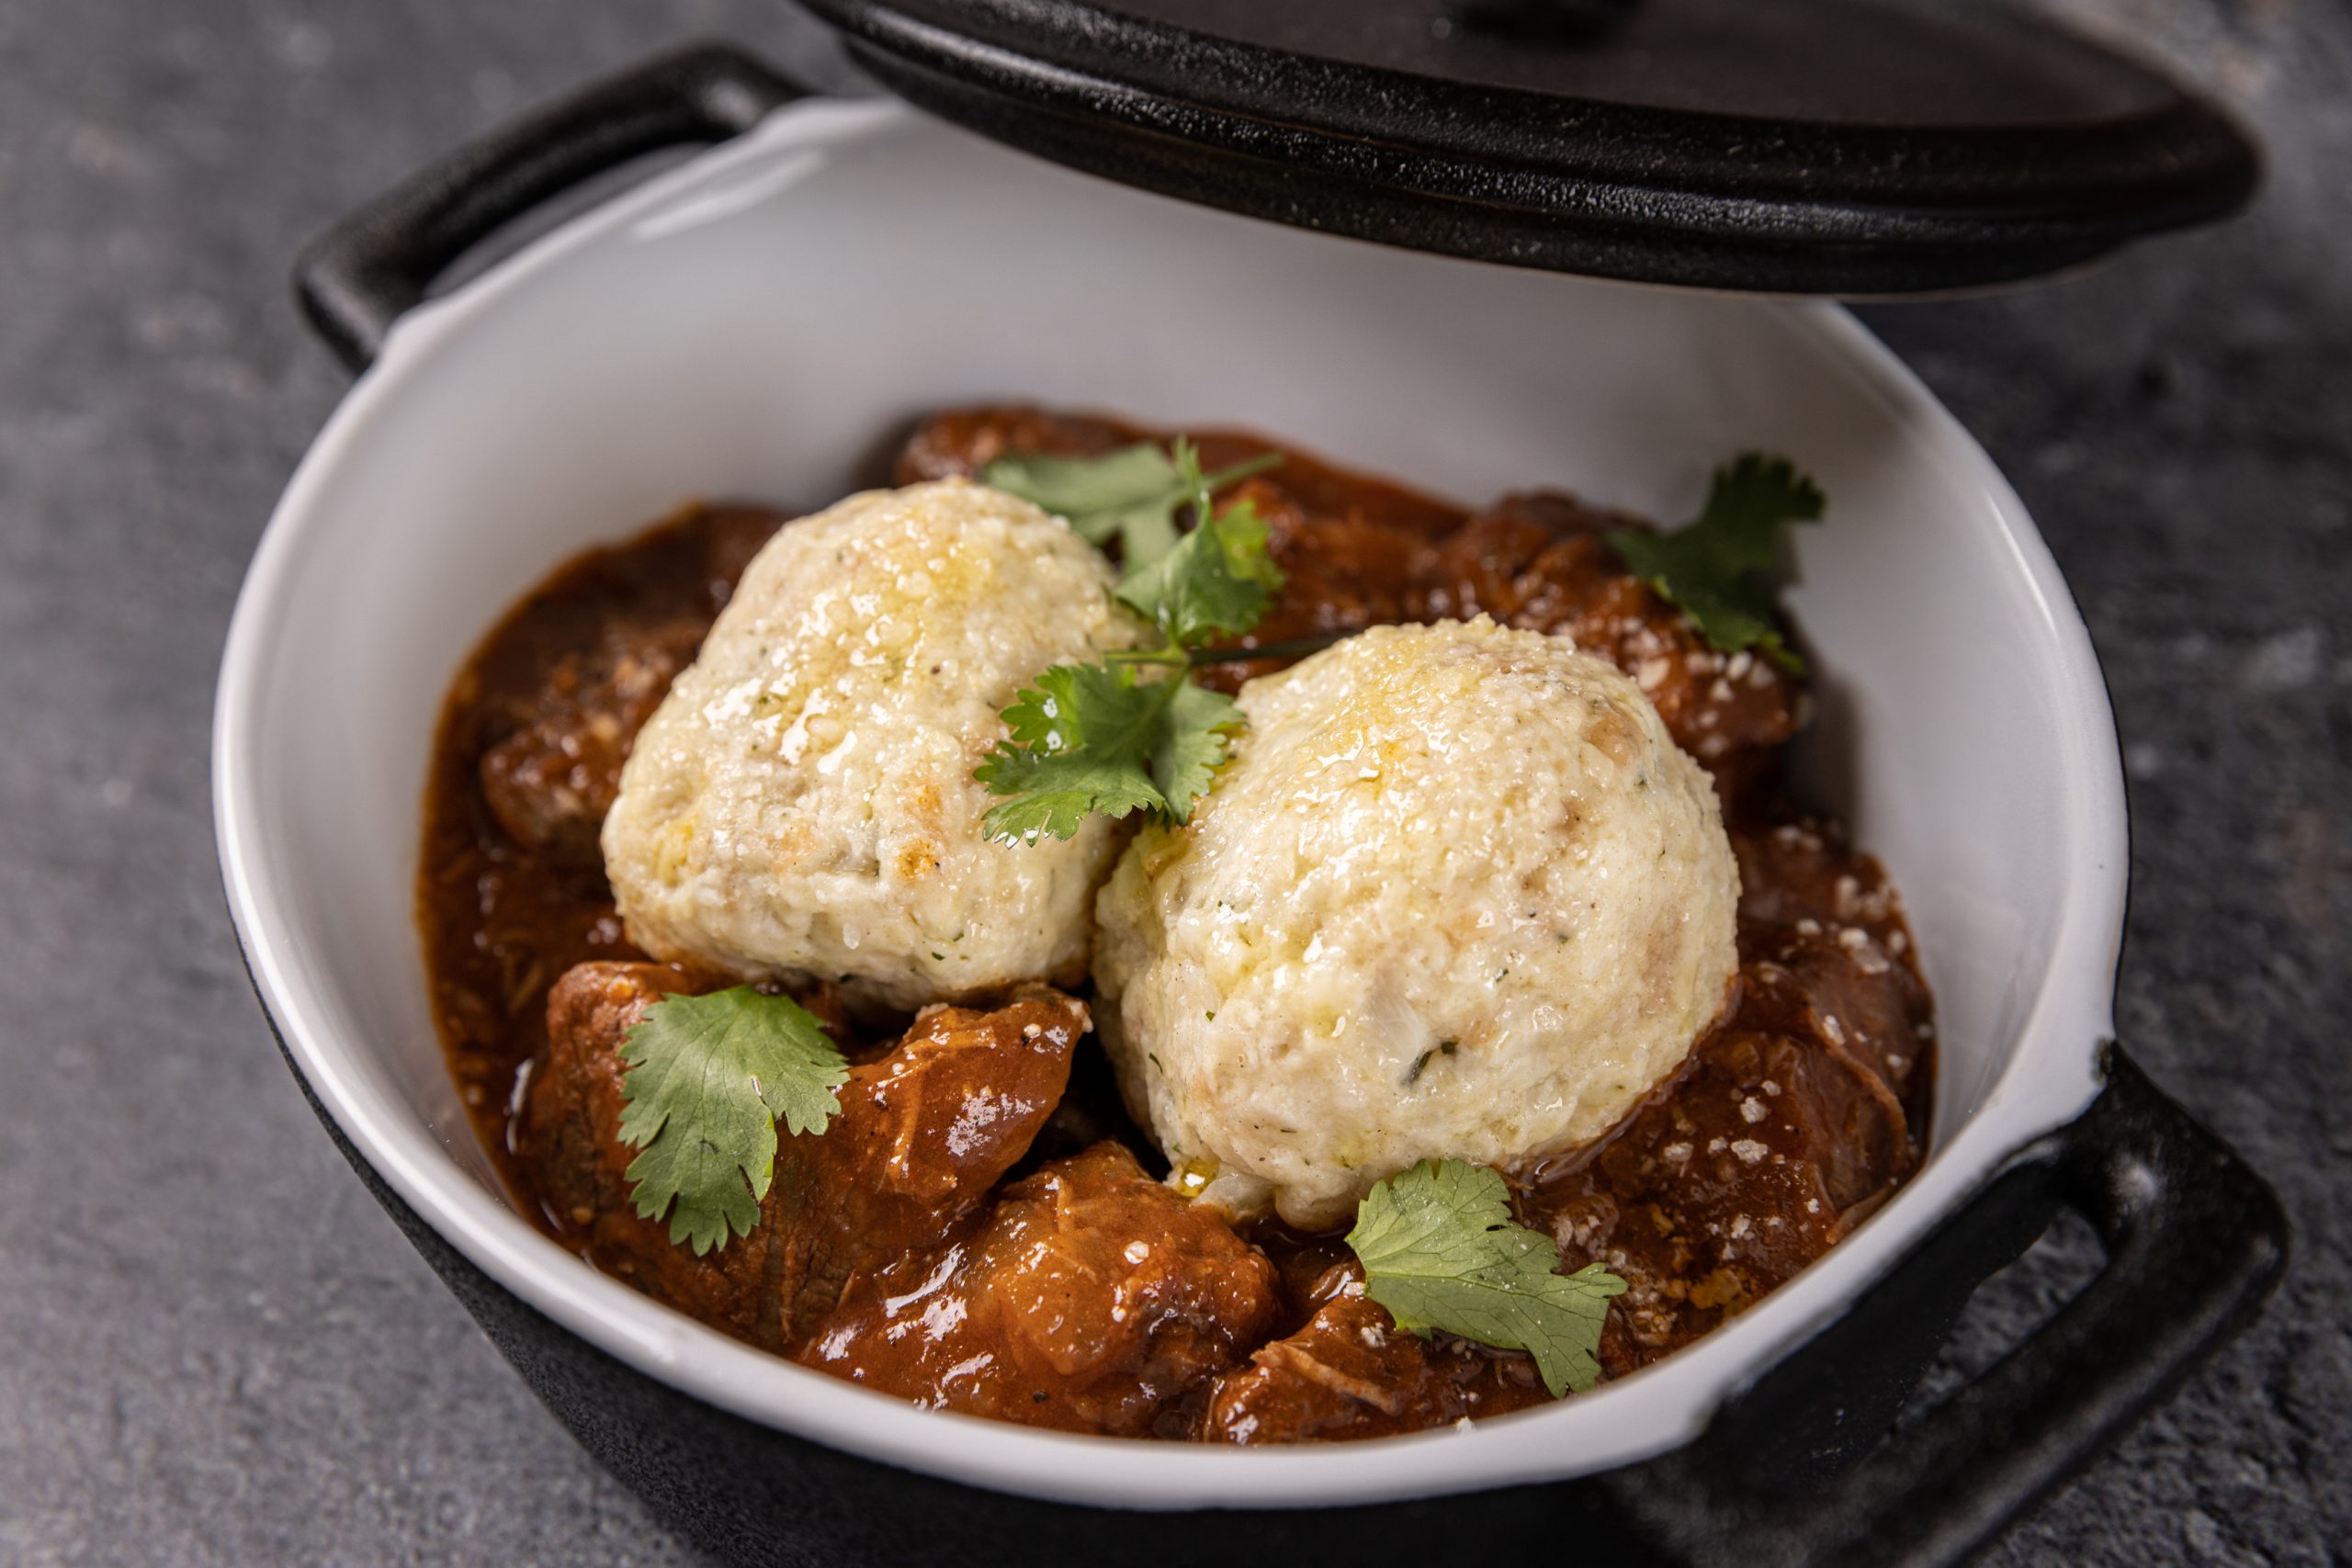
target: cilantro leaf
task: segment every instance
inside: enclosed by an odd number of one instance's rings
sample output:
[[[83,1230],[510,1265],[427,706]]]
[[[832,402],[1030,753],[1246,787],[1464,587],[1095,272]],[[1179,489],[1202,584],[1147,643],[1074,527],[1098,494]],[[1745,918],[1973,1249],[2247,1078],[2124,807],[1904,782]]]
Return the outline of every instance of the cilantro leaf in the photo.
[[[641,1151],[626,1171],[638,1213],[655,1220],[669,1210],[671,1241],[690,1241],[697,1256],[752,1230],[773,1176],[779,1118],[796,1134],[820,1134],[841,1109],[835,1092],[848,1078],[848,1066],[816,1018],[790,999],[740,987],[703,996],[670,996],[650,1007],[624,1038],[620,1137]]]
[[[1568,1277],[1557,1273],[1558,1247],[1549,1236],[1512,1223],[1503,1178],[1488,1168],[1451,1159],[1423,1162],[1374,1187],[1360,1205],[1356,1224],[1346,1238],[1365,1269],[1365,1293],[1389,1311],[1398,1326],[1422,1337],[1438,1328],[1487,1345],[1528,1352],[1553,1397],[1591,1387],[1600,1373],[1595,1355],[1610,1299],[1624,1292],[1626,1283],[1594,1263]]]
[[[1066,518],[1080,535],[1101,548],[1117,540],[1123,563],[1131,570],[1156,561],[1178,546],[1177,512],[1189,503],[1204,515],[1206,496],[1282,460],[1279,454],[1267,453],[1214,474],[1203,474],[1192,445],[1179,437],[1170,450],[1144,442],[1091,458],[1012,454],[990,461],[981,472],[981,480]]]
[[[1163,682],[1172,689],[1165,722],[1152,750],[1151,773],[1163,798],[1165,815],[1178,827],[1189,821],[1195,798],[1208,792],[1216,771],[1228,756],[1230,736],[1244,726],[1244,719],[1233,698],[1181,679]]]
[[[1768,579],[1778,561],[1783,524],[1817,522],[1826,505],[1821,490],[1787,460],[1749,453],[1715,471],[1705,504],[1696,521],[1668,535],[1622,529],[1607,536],[1630,570],[1688,614],[1712,646],[1726,653],[1754,648],[1792,673],[1803,672],[1803,660],[1787,645],[1778,626],[1774,589]]]
[[[1240,635],[1255,626],[1286,579],[1268,551],[1269,528],[1245,499],[1219,515],[1210,515],[1159,559],[1128,570],[1117,588],[1117,598],[1152,621],[1170,645],[1189,649],[1219,634]]]
[[[1238,725],[1238,710],[1228,697],[1196,687],[1179,675],[1151,682],[1139,682],[1135,664],[1051,666],[1003,712],[1012,733],[974,773],[991,793],[1012,797],[989,810],[983,820],[983,832],[1002,842],[1033,843],[1043,834],[1069,839],[1091,813],[1120,819],[1138,808],[1182,821],[1227,750],[1227,732]]]
[[[1020,497],[1069,520],[1074,531],[1099,547],[1118,539],[1125,560],[1136,564],[1157,558],[1176,545],[1175,512],[1190,497],[1174,461],[1157,445],[1143,442],[1097,457],[1006,455],[988,464],[981,475],[983,482]]]

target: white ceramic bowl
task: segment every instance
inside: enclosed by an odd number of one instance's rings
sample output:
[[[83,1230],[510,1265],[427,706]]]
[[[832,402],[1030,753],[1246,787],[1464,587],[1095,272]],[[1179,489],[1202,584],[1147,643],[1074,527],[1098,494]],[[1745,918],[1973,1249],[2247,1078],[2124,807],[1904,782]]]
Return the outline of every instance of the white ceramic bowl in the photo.
[[[1974,442],[1864,329],[1836,307],[1634,288],[1403,253],[1228,217],[1057,170],[882,103],[809,102],[598,209],[401,322],[302,463],[267,529],[238,606],[219,690],[215,783],[220,845],[232,910],[260,990],[298,1069],[358,1154],[433,1228],[503,1287],[611,1355],[716,1405],[841,1449],[989,1487],[1068,1501],[1148,1507],[1385,1500],[1600,1472],[1684,1444],[1724,1399],[1828,1321],[2024,1144],[2074,1119],[2096,1095],[2123,906],[2126,820],[2110,714],[2085,629],[2022,506]],[[1736,1322],[1661,1364],[1535,1413],[1370,1444],[1249,1451],[1067,1437],[922,1411],[744,1348],[591,1270],[516,1213],[474,1140],[432,1026],[413,912],[421,797],[437,705],[460,660],[496,615],[558,561],[700,495],[812,507],[837,498],[895,429],[938,405],[1010,399],[1115,411],[1170,426],[1241,423],[1465,501],[1544,482],[1671,520],[1691,513],[1711,465],[1743,448],[1788,453],[1824,483],[1828,521],[1796,532],[1802,577],[1790,600],[1817,653],[1824,719],[1809,743],[1815,783],[1901,886],[1939,1004],[1941,1054],[1931,1155],[1911,1184],[1831,1255]]]

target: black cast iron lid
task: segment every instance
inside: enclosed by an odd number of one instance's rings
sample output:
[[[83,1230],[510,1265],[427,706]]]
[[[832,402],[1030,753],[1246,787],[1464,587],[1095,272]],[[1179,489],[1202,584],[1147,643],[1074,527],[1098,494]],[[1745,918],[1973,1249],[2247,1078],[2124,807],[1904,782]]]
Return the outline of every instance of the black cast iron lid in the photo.
[[[2006,281],[2083,262],[2136,236],[2217,218],[2244,203],[2257,177],[2255,150],[2222,114],[2155,73],[1994,0],[802,0],[843,32],[859,63],[915,104],[1011,144],[1116,180],[1253,216],[1401,245],[1539,268],[1725,288],[1840,294],[1911,292]]]

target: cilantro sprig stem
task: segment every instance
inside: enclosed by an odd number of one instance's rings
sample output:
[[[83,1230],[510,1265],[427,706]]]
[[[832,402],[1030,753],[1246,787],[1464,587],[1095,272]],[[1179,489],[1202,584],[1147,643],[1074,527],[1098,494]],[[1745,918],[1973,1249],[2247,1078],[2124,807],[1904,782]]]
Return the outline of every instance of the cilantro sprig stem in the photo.
[[[1341,631],[1276,642],[1246,646],[1233,645],[1187,650],[1187,661],[1194,667],[1266,660],[1291,660],[1303,658],[1329,648],[1356,633],[1352,631]]]
[[[1220,664],[1302,658],[1329,648],[1354,634],[1351,631],[1341,631],[1266,644],[1225,646],[1175,649],[1168,648],[1116,650],[1104,654],[1105,663],[1144,666],[1198,668]]]
[[[1282,465],[1285,459],[1284,454],[1277,451],[1268,451],[1242,460],[1221,469],[1196,478],[1192,501],[1198,506],[1204,506],[1213,493],[1224,490],[1247,479],[1271,470]],[[1180,437],[1177,445],[1190,449],[1190,443]],[[1196,461],[1190,471],[1198,475]],[[1178,460],[1180,470],[1184,465],[1181,457]]]

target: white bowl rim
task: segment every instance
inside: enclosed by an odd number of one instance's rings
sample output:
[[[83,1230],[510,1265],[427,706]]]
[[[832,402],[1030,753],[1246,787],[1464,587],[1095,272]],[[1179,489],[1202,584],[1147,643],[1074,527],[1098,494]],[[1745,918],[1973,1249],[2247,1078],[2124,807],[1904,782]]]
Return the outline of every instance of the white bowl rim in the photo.
[[[1826,301],[1778,301],[1768,307],[1795,312],[1877,396],[1927,411],[1941,434],[1936,455],[2016,562],[2052,637],[2052,692],[2063,718],[2069,858],[2049,965],[2007,1065],[1979,1109],[1878,1214],[1825,1258],[1726,1326],[1654,1367],[1538,1412],[1373,1442],[1243,1450],[1060,1434],[918,1408],[752,1349],[665,1308],[575,1258],[449,1161],[429,1129],[397,1119],[356,1091],[345,1061],[366,1046],[338,1040],[324,1024],[319,981],[306,969],[255,796],[257,705],[298,553],[315,528],[325,476],[368,438],[372,413],[405,381],[430,370],[436,350],[574,253],[609,241],[704,180],[720,180],[810,133],[884,132],[916,117],[896,102],[817,100],[786,107],[747,135],[671,169],[561,225],[460,288],[401,317],[378,359],[336,407],[299,466],[263,534],[235,608],[218,685],[213,739],[216,834],[228,900],[257,993],[292,1065],[349,1144],[394,1193],[472,1264],[563,1328],[662,1382],[753,1421],[888,1463],[1016,1495],[1092,1506],[1150,1509],[1304,1506],[1379,1502],[1573,1477],[1650,1458],[1692,1440],[1719,1405],[1822,1328],[2030,1142],[2073,1120],[2099,1090],[2098,1048],[2111,1033],[2112,979],[2122,931],[2127,843],[2121,773],[2106,688],[2085,625],[2022,503],[1987,456],[1906,367],[1846,310]]]

